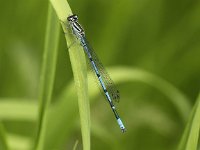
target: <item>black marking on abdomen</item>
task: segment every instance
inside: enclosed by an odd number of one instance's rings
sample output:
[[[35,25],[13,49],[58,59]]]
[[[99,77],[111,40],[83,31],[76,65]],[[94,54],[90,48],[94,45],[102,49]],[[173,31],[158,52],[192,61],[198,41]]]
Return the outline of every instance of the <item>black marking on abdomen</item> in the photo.
[[[86,45],[87,47],[86,43],[85,43],[81,41],[83,47],[86,48],[87,48]]]
[[[96,74],[99,79],[100,75],[100,74],[96,73]]]

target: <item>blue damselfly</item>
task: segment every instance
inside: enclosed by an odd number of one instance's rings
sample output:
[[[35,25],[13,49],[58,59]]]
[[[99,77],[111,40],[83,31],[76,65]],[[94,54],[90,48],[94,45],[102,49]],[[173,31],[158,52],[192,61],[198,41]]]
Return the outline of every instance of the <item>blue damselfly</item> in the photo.
[[[93,51],[86,38],[84,30],[80,24],[79,24],[77,15],[72,15],[67,18],[70,27],[72,31],[72,32],[78,40],[83,48],[86,54],[89,59],[90,63],[90,65],[95,75],[98,79],[99,83],[106,98],[109,103],[112,110],[123,133],[124,132],[126,131],[125,127],[118,114],[114,105],[113,101],[119,101],[120,96],[119,93],[119,92],[115,87],[113,82],[101,63],[98,58],[94,51]]]

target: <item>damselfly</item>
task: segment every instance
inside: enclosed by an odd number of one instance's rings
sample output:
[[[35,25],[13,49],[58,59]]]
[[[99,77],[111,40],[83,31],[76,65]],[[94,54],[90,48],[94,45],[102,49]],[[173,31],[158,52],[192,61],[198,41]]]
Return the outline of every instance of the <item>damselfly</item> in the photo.
[[[72,31],[75,36],[79,41],[83,48],[86,54],[89,59],[91,68],[95,74],[95,75],[98,79],[99,83],[106,98],[109,103],[112,110],[123,133],[124,132],[126,131],[125,127],[118,114],[114,105],[113,101],[118,101],[120,97],[119,95],[119,91],[117,90],[116,89],[113,82],[101,63],[100,62],[97,56],[92,49],[89,44],[86,38],[84,30],[80,24],[79,24],[77,15],[72,15],[67,18],[69,25]]]

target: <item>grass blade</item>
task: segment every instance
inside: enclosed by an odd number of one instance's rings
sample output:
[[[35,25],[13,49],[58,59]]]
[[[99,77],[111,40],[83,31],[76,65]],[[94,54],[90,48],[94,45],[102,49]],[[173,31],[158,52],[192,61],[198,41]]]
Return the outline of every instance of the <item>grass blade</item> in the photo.
[[[74,43],[75,39],[71,34],[65,34],[66,41],[68,46],[72,44],[74,45],[69,47],[69,53],[74,77],[75,85],[78,97],[78,104],[80,117],[83,145],[83,149],[86,150],[90,150],[90,112],[88,96],[87,69],[87,67],[84,53],[80,45],[79,44],[73,44]],[[52,5],[54,8],[60,20],[64,22],[66,22],[67,17],[72,14],[72,12],[66,0],[50,0]],[[63,23],[63,28],[64,32],[71,33],[66,31],[67,30],[65,25]]]
[[[49,6],[48,15],[47,27],[45,39],[45,45],[43,59],[42,71],[41,73],[39,97],[39,114],[38,127],[38,131],[36,139],[36,145],[35,145],[37,150],[43,150],[44,139],[45,133],[46,112],[51,99],[55,73],[56,69],[57,56],[59,39],[60,27],[58,21],[57,23],[57,18],[51,6]]]
[[[189,121],[186,127],[180,143],[178,149],[179,150],[195,150],[197,149],[199,136],[200,130],[200,93],[199,96],[197,100],[195,105],[194,106],[192,111],[191,114]]]
[[[27,121],[35,122],[37,120],[38,110],[37,105],[35,100],[25,99],[9,98],[0,98],[0,120],[4,120]]]
[[[9,148],[12,150],[30,150],[32,145],[33,140],[32,139],[32,138],[25,136],[14,134],[8,134],[8,136],[7,136]]]
[[[76,150],[78,145],[78,140],[77,140],[74,145],[73,150]]]
[[[4,128],[2,124],[0,122],[0,149],[3,150],[8,150],[8,145],[6,136]]]

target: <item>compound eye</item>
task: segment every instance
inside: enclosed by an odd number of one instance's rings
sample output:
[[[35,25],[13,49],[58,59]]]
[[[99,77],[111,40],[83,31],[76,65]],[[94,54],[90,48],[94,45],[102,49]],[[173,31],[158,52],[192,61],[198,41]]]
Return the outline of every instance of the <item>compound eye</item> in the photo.
[[[73,18],[74,20],[78,20],[78,16],[76,15],[74,15]]]
[[[72,21],[72,19],[70,15],[67,19],[68,21]]]

